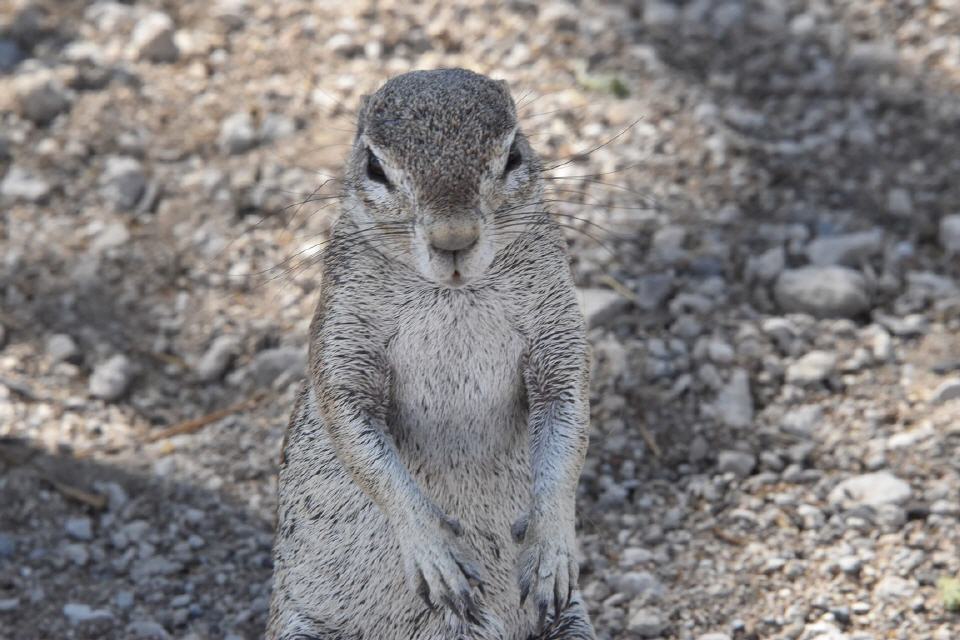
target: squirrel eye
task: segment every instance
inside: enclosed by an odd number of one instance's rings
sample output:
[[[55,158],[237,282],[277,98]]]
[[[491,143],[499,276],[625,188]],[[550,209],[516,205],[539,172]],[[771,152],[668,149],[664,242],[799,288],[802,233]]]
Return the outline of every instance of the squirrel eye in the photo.
[[[368,149],[367,158],[367,164],[366,171],[367,177],[373,181],[386,185],[390,184],[389,183],[380,161],[372,151]]]
[[[504,177],[521,164],[522,156],[519,150],[516,139],[511,146],[503,172]]]

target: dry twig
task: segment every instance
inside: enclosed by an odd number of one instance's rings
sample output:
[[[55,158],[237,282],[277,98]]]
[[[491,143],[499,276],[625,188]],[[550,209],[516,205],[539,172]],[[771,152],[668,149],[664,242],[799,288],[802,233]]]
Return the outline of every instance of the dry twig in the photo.
[[[147,437],[147,442],[154,442],[177,435],[193,433],[211,424],[229,416],[253,408],[266,397],[266,393],[261,392],[248,399],[197,418],[187,420],[162,430]]]

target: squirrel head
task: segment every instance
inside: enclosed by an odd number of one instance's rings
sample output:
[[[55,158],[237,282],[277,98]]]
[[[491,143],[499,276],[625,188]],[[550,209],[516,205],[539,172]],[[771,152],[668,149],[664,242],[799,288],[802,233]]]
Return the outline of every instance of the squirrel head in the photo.
[[[517,124],[516,108],[505,83],[460,68],[411,72],[390,79],[374,94],[364,97],[359,113],[357,133],[346,168],[344,215],[351,217],[364,234],[369,228],[371,237],[382,237],[377,249],[417,270],[424,278],[446,287],[460,287],[481,277],[490,266],[499,250],[506,246],[518,224],[511,223],[511,233],[498,228],[497,221],[518,220],[525,208],[535,210],[541,207],[542,187],[540,162]]]

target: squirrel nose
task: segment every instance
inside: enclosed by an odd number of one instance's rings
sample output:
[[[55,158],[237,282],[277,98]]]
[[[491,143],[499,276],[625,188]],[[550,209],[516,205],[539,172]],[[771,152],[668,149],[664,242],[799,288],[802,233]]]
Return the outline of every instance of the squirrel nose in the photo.
[[[463,224],[444,224],[434,225],[428,232],[429,241],[432,248],[439,251],[453,252],[466,250],[474,246],[479,238],[479,225],[474,222]]]

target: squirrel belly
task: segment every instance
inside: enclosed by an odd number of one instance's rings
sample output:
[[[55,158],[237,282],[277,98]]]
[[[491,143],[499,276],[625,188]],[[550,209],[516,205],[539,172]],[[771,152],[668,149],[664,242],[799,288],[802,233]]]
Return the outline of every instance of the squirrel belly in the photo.
[[[520,594],[516,582],[517,545],[510,536],[510,528],[530,501],[530,469],[526,410],[521,371],[523,341],[500,304],[464,290],[425,296],[419,306],[409,306],[398,314],[397,328],[387,350],[393,377],[387,424],[401,458],[425,493],[464,527],[463,541],[484,569],[485,591],[481,625],[462,625],[454,616],[426,615],[423,603],[406,589],[397,541],[383,514],[352,481],[339,461],[317,411],[313,390],[305,386],[291,420],[280,483],[286,486],[280,502],[277,550],[278,578],[285,582],[274,586],[290,600],[284,628],[302,627],[305,633],[316,634],[323,628],[332,637],[398,638],[448,638],[459,628],[463,638],[527,639],[533,629],[535,615],[518,607]]]

